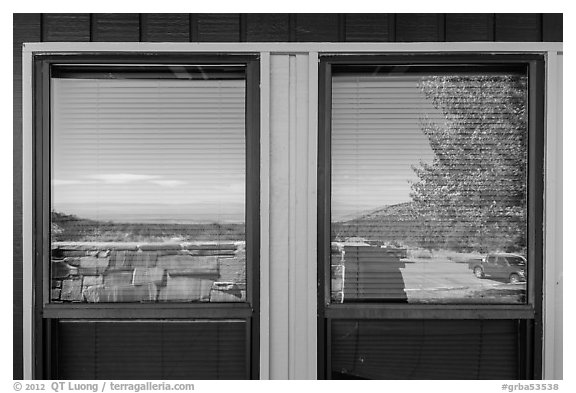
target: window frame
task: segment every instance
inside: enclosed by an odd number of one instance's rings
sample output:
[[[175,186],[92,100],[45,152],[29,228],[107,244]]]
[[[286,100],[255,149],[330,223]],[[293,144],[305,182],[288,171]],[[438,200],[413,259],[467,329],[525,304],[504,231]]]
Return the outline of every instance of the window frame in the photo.
[[[32,369],[35,378],[50,377],[55,359],[50,347],[52,339],[56,337],[57,320],[62,319],[110,320],[142,319],[149,320],[177,319],[182,320],[243,320],[246,324],[246,356],[248,379],[259,379],[260,325],[259,319],[260,299],[260,135],[260,60],[258,55],[239,54],[168,53],[94,54],[38,54],[33,56],[32,80],[33,90],[32,182],[33,206],[32,210],[33,240],[33,283],[34,299],[32,332],[35,361]],[[246,258],[246,302],[238,303],[163,303],[78,303],[66,304],[50,303],[50,274],[51,142],[51,79],[54,68],[60,66],[80,69],[92,65],[100,67],[162,65],[222,65],[239,64],[245,66],[246,93],[245,112],[245,224]]]
[[[14,82],[22,85],[22,97],[15,100],[22,103],[22,114],[19,118],[22,123],[22,198],[22,321],[23,373],[25,380],[34,378],[38,355],[35,349],[34,254],[35,231],[32,217],[35,197],[33,190],[34,85],[33,62],[35,56],[52,54],[69,55],[91,54],[95,57],[128,54],[153,55],[174,54],[185,56],[228,54],[260,55],[261,195],[261,257],[260,354],[260,378],[267,379],[296,375],[307,378],[323,377],[319,373],[316,344],[321,337],[318,315],[317,276],[317,200],[318,84],[319,55],[371,56],[384,54],[408,55],[429,54],[482,54],[489,56],[507,54],[539,54],[545,58],[546,143],[545,190],[545,279],[543,315],[546,321],[542,365],[545,379],[561,376],[562,352],[562,175],[562,110],[563,44],[548,42],[495,42],[335,43],[281,43],[220,42],[215,43],[82,42],[27,42],[22,44],[22,80]],[[272,312],[272,306],[286,301],[285,294],[271,288],[270,283],[278,279],[277,265],[287,262],[288,256],[274,252],[278,247],[271,242],[273,236],[287,236],[277,217],[273,223],[268,215],[281,209],[291,211],[284,201],[280,207],[270,204],[271,192],[285,180],[279,177],[269,177],[273,165],[282,170],[289,168],[282,156],[279,168],[278,157],[271,155],[278,141],[273,138],[274,134],[287,128],[277,120],[288,107],[287,102],[278,102],[277,95],[280,72],[292,75],[295,80],[306,77],[309,101],[303,105],[303,123],[307,123],[309,149],[296,152],[297,159],[310,165],[309,176],[301,189],[307,193],[308,225],[296,234],[298,239],[306,238],[308,274],[313,279],[307,291],[297,294],[308,306],[296,314],[294,322],[284,329],[288,312]],[[278,342],[283,345],[288,335],[296,332],[309,343],[307,351],[278,351]],[[303,56],[308,57],[308,76],[300,72],[296,78],[295,70],[286,71],[284,58]],[[300,372],[303,366],[307,374]],[[274,335],[274,346],[270,340]]]
[[[343,55],[328,54],[320,57],[319,69],[318,146],[318,247],[318,378],[330,379],[331,370],[330,359],[331,333],[331,319],[518,319],[519,329],[525,337],[526,356],[520,360],[520,367],[524,369],[527,376],[537,379],[542,378],[542,340],[543,334],[542,315],[544,278],[543,273],[544,245],[544,160],[546,123],[544,114],[545,102],[545,56],[538,54],[500,54],[472,52],[468,53],[432,53],[405,54]],[[528,136],[527,213],[528,275],[525,304],[404,304],[380,302],[332,304],[330,297],[331,274],[330,265],[331,219],[331,172],[332,66],[388,65],[526,65],[528,70]]]

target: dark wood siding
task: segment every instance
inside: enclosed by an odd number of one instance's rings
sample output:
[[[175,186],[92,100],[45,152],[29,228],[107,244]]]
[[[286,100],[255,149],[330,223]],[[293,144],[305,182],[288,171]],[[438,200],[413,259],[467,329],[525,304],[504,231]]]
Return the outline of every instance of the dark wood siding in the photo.
[[[396,14],[396,41],[401,42],[436,42],[445,40],[444,27],[444,14]]]
[[[141,41],[158,42],[186,42],[190,41],[190,18],[188,14],[172,14],[165,13],[161,14],[143,14],[141,18]]]
[[[339,14],[298,14],[294,16],[295,24],[295,40],[299,42],[337,42],[342,40],[339,37]]]
[[[42,17],[42,40],[47,42],[51,41],[60,42],[64,42],[75,41],[79,42],[91,40],[90,31],[90,14],[44,14]]]
[[[302,41],[333,42],[344,41],[367,42],[452,41],[562,41],[563,14],[427,14],[279,14],[275,15],[257,14],[141,14],[14,14],[13,55],[14,75],[13,96],[14,100],[13,143],[14,174],[13,179],[13,257],[14,275],[13,280],[14,330],[13,334],[14,352],[14,379],[22,379],[22,170],[21,43],[26,42],[57,41],[149,41],[172,42],[190,40],[194,42],[235,42],[242,41],[259,42]]]
[[[140,18],[139,14],[92,14],[92,41],[121,42],[125,42],[140,41]]]
[[[542,41],[547,42],[561,42],[563,39],[563,14],[543,14],[543,36]]]
[[[289,31],[290,21],[290,16],[287,14],[250,14],[246,16],[247,26],[247,41],[252,42],[284,42],[289,41],[290,37]]]
[[[497,14],[495,17],[495,40],[498,41],[525,42],[542,41],[542,18],[541,14]]]
[[[345,17],[345,41],[354,42],[385,42],[392,41],[393,35],[390,30],[394,23],[394,19],[388,14],[347,14]]]
[[[194,28],[197,32],[195,41],[204,42],[236,42],[240,41],[240,18],[239,14],[196,14],[194,20],[197,26]]]
[[[152,42],[292,42],[440,42],[444,41],[459,42],[479,41],[532,42],[561,42],[563,38],[563,14],[367,14],[161,14],[41,14],[41,41],[102,41],[129,42],[133,41]]]
[[[480,41],[494,41],[494,19],[493,14],[447,14],[445,27],[446,29],[446,41],[457,41],[461,42]]]

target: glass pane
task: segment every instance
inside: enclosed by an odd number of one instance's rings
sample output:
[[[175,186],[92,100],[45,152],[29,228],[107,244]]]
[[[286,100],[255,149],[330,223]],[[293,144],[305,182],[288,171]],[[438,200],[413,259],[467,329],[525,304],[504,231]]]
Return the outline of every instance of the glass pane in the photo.
[[[470,72],[455,74],[440,72],[403,72],[397,70],[389,74],[334,74],[332,82],[332,177],[331,233],[332,302],[383,301],[422,303],[525,303],[526,297],[527,77],[516,73]],[[493,259],[502,259],[502,264],[493,263]]]
[[[527,338],[520,333],[519,320],[375,320],[365,319],[332,320],[330,337],[331,379],[417,380],[456,379],[524,379],[521,373],[522,368],[520,362],[522,349],[519,344]]]
[[[107,79],[53,78],[52,82],[51,179],[51,256],[52,302],[244,302],[246,297],[245,207],[245,80]]]
[[[57,329],[58,349],[52,370],[51,378],[71,380],[135,380],[179,380],[244,379],[248,377],[249,366],[247,350],[247,322],[242,320],[151,321],[117,320],[59,320]]]

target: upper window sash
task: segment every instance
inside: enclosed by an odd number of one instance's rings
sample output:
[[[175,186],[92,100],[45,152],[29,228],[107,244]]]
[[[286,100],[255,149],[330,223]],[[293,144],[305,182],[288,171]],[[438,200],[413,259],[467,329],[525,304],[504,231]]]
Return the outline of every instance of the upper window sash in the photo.
[[[136,280],[138,284],[151,285],[142,281],[155,281],[161,285],[165,284],[168,274],[168,269],[179,270],[182,275],[177,274],[173,277],[182,277],[188,280],[198,273],[196,280],[201,285],[193,290],[184,290],[181,286],[180,290],[200,301],[199,304],[189,303],[192,299],[183,299],[181,305],[191,308],[192,315],[226,315],[230,317],[237,314],[241,317],[243,306],[238,302],[248,302],[247,306],[251,309],[257,303],[253,295],[253,287],[257,281],[255,266],[257,266],[257,258],[253,258],[258,254],[257,230],[256,232],[258,217],[254,215],[258,211],[257,204],[251,196],[258,193],[258,180],[251,175],[258,172],[253,170],[257,166],[258,156],[247,153],[254,151],[254,145],[258,139],[257,109],[253,106],[258,102],[257,95],[257,88],[253,85],[257,82],[257,60],[253,57],[245,57],[233,56],[229,58],[218,56],[206,58],[206,62],[200,61],[196,62],[191,65],[189,61],[185,62],[172,58],[164,60],[157,59],[158,64],[142,64],[128,56],[131,60],[122,64],[122,61],[116,61],[94,65],[101,58],[86,56],[75,57],[61,56],[50,56],[46,57],[38,57],[36,61],[38,96],[43,98],[37,117],[39,126],[37,134],[37,146],[44,146],[37,150],[37,158],[41,158],[41,162],[49,162],[53,165],[47,165],[37,168],[36,189],[44,195],[53,195],[51,188],[53,187],[53,176],[47,168],[54,169],[54,157],[50,157],[50,150],[53,145],[53,132],[49,131],[55,116],[48,107],[48,103],[54,101],[53,86],[56,80],[74,82],[74,80],[99,83],[98,81],[109,83],[113,86],[115,82],[137,83],[156,80],[160,83],[172,84],[181,82],[193,85],[206,84],[203,88],[208,88],[211,83],[235,84],[240,83],[241,89],[238,99],[242,99],[243,108],[238,107],[241,112],[235,111],[238,119],[243,118],[238,135],[243,141],[238,152],[245,158],[238,156],[241,160],[239,165],[235,165],[234,170],[242,170],[243,174],[238,179],[245,179],[239,189],[233,192],[243,194],[241,200],[245,207],[241,208],[242,233],[245,239],[238,239],[239,243],[226,239],[229,250],[219,244],[214,245],[214,240],[209,242],[214,246],[199,244],[188,244],[184,248],[180,243],[181,250],[167,250],[172,247],[163,244],[164,250],[121,250],[122,247],[110,247],[106,250],[86,250],[82,268],[84,273],[98,273],[93,277],[96,281],[91,284],[105,285],[103,277],[100,283],[98,276],[103,276],[99,270],[101,266],[87,266],[88,259],[93,259],[94,264],[98,265],[96,260],[100,255],[104,259],[108,258],[108,266],[110,266],[110,254],[115,253],[115,257],[124,254],[114,262],[126,263],[130,265],[128,254],[133,253],[133,261],[144,261],[140,256],[150,251],[155,254],[154,256],[157,261],[159,254],[164,253],[167,265],[162,279],[149,274],[135,274],[134,269],[131,273],[130,284],[127,283],[129,273],[126,266],[115,269],[123,278],[118,276],[117,284],[124,280],[126,285],[134,285]],[[73,305],[78,299],[70,297],[71,304],[48,304],[48,299],[56,293],[52,289],[59,289],[61,295],[63,288],[62,283],[52,282],[57,280],[51,280],[49,265],[49,256],[55,245],[44,241],[39,241],[38,246],[45,250],[41,257],[42,261],[37,264],[38,273],[42,271],[41,276],[45,277],[42,287],[43,302],[47,311],[52,317],[57,316],[62,312],[70,314],[63,307],[67,305],[71,312],[78,307]],[[106,182],[110,186],[121,188],[136,180],[152,182],[156,180],[156,185],[169,191],[191,179],[191,177],[176,184],[176,180],[164,179],[160,176],[144,174],[137,179],[132,176],[129,180],[126,176],[131,174],[123,172],[123,180],[129,183],[121,184],[121,178],[104,177],[111,174],[95,174],[94,180]],[[229,274],[240,276],[244,275],[243,283],[238,283],[231,280],[219,281],[219,277],[207,277],[202,273],[219,272],[218,264],[220,257],[227,261],[244,259],[243,268],[244,272],[232,272],[235,266],[228,266]],[[53,233],[54,228],[50,220],[50,215],[52,198],[40,198],[37,205],[36,216],[37,222],[41,222],[44,234]],[[162,310],[156,308],[149,300],[144,300],[144,304],[132,304],[135,313],[154,314],[171,313],[170,309]],[[103,314],[95,309],[96,304],[84,304],[82,314],[98,315],[103,316],[114,313],[113,308],[122,306],[120,304],[110,305],[100,304],[97,310],[105,309],[109,310]],[[205,107],[203,111],[192,111],[201,115],[207,117],[210,97],[199,97],[195,99],[188,94],[188,101],[202,103],[201,106]],[[186,266],[185,258],[198,260],[210,272],[190,271],[190,266]],[[226,143],[219,142],[216,148],[220,150],[219,160],[224,163]],[[123,294],[119,291],[108,294],[109,301],[121,300]],[[225,310],[218,306],[217,302],[225,302],[220,306],[232,307],[235,312],[222,314]],[[213,312],[202,312],[194,314],[198,307],[213,309]],[[230,105],[220,99],[216,99],[219,103],[230,110],[234,109]],[[78,273],[81,267],[68,264],[68,268]],[[174,255],[182,261],[171,261],[169,255],[176,253],[182,255]],[[61,181],[59,185],[72,186],[71,180],[69,181]],[[199,153],[209,154],[209,150],[205,149],[196,153],[196,161]],[[157,147],[171,140],[165,135],[165,137]],[[147,273],[142,270],[154,270],[149,266],[143,266],[141,273]],[[220,296],[214,296],[210,303],[210,292],[216,293]],[[146,99],[146,94],[133,98],[136,99]],[[223,226],[237,225],[233,220]],[[155,263],[149,257],[145,264]],[[45,235],[36,237],[41,240],[47,239]],[[96,154],[106,156],[106,150]],[[199,239],[200,244],[211,239]],[[204,288],[210,280],[210,289]],[[196,226],[207,225],[201,221]],[[206,146],[205,140],[198,140]],[[119,100],[120,108],[124,100]],[[216,270],[212,266],[216,260]],[[111,104],[111,113],[115,110]],[[185,170],[180,167],[176,167],[180,171]],[[213,88],[221,90],[222,86]],[[97,314],[91,313],[91,308]],[[163,104],[164,110],[168,105]],[[69,285],[65,290],[70,291]],[[177,101],[179,97],[172,97]],[[203,257],[207,261],[200,261]],[[240,252],[243,258],[238,257]],[[119,271],[124,270],[124,275]],[[82,282],[86,277],[81,277]],[[142,126],[147,125],[143,121]],[[180,145],[178,149],[185,147]],[[144,244],[145,248],[151,248]],[[214,130],[215,134],[220,131]],[[89,95],[88,91],[83,92]],[[83,93],[77,89],[78,93]],[[169,110],[174,111],[174,107]],[[146,243],[141,241],[136,243]],[[94,272],[90,271],[91,267]],[[200,173],[200,177],[204,176]],[[143,176],[147,176],[145,180]],[[223,253],[227,255],[219,255]],[[60,270],[59,274],[63,274]]]
[[[539,175],[542,162],[541,142],[543,135],[541,106],[543,91],[536,86],[542,83],[543,62],[541,57],[532,55],[521,56],[505,55],[492,57],[484,56],[438,56],[390,56],[327,56],[322,58],[321,67],[320,135],[319,210],[320,215],[319,228],[320,272],[326,286],[321,294],[323,304],[330,304],[327,309],[336,308],[342,299],[335,299],[331,286],[342,286],[342,278],[346,283],[345,262],[333,264],[334,257],[340,252],[340,259],[345,260],[342,250],[329,249],[332,232],[329,231],[334,202],[332,198],[337,197],[341,200],[346,197],[343,192],[334,193],[333,164],[340,172],[348,170],[354,165],[354,160],[347,164],[343,160],[347,150],[356,146],[358,136],[341,139],[338,149],[334,151],[334,116],[341,119],[338,132],[346,134],[342,129],[347,123],[347,115],[342,111],[347,103],[341,100],[343,107],[333,108],[336,99],[345,99],[348,90],[350,100],[355,100],[359,110],[364,105],[364,112],[356,112],[355,120],[348,116],[351,123],[361,124],[362,119],[377,118],[378,104],[369,100],[378,96],[377,89],[367,90],[370,78],[384,80],[389,77],[430,75],[431,71],[436,71],[438,79],[456,72],[464,78],[481,70],[488,74],[498,71],[502,73],[523,73],[528,79],[526,86],[526,135],[529,141],[525,152],[527,156],[526,197],[526,215],[528,254],[528,295],[525,301],[534,306],[541,292],[542,249],[541,244],[542,235],[536,222],[542,219],[542,208],[543,178]],[[357,91],[353,98],[353,88],[342,84],[335,99],[334,84],[337,77],[366,84],[364,88]],[[408,100],[396,86],[397,100],[392,92],[387,102],[392,106],[402,97],[404,103]],[[370,248],[352,248],[368,239],[352,239],[358,242],[350,246],[350,252],[359,252]],[[355,157],[366,164],[372,162],[365,152]],[[408,272],[413,265],[398,266],[400,271]],[[367,144],[366,148],[371,151],[377,151],[377,144]],[[364,213],[374,212],[378,206],[363,209]],[[348,177],[342,172],[339,181],[344,182]],[[477,302],[469,303],[470,307],[482,307]],[[378,303],[385,305],[386,299],[380,299]],[[457,299],[454,303],[467,304]],[[366,97],[357,95],[363,91]],[[364,136],[373,135],[365,131]],[[399,112],[403,109],[396,105]],[[401,262],[403,255],[398,255]],[[364,191],[358,195],[365,196]]]

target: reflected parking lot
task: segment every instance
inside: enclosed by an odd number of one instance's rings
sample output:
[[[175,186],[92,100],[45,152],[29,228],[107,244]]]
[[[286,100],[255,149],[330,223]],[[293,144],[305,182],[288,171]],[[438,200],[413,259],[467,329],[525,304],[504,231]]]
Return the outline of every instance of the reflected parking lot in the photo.
[[[466,303],[473,302],[483,303],[487,301],[491,303],[513,303],[524,302],[526,283],[511,284],[502,280],[486,278],[480,279],[476,277],[465,262],[445,261],[434,260],[430,261],[405,259],[405,267],[400,269],[405,285],[405,291],[409,302],[445,302],[449,303],[461,301]]]

